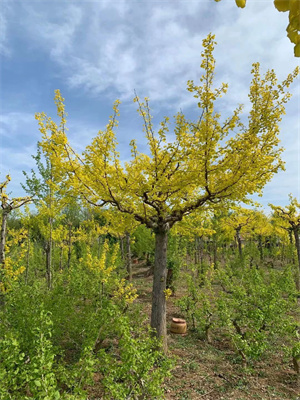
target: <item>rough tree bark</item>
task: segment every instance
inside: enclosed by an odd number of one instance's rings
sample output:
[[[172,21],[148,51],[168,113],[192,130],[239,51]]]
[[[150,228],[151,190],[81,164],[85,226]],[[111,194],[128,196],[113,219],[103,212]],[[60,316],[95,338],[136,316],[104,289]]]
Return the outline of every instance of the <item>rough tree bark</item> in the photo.
[[[300,291],[300,249],[299,228],[300,227],[296,226],[294,228],[293,226],[293,231],[294,235],[296,248],[297,249],[298,267],[298,272],[296,278],[296,285],[297,291]]]
[[[51,269],[52,259],[52,235],[51,235],[49,240],[47,241],[45,246],[46,260],[46,276],[47,286],[50,291],[52,288],[52,273]]]
[[[218,254],[218,247],[216,238],[214,236],[213,241],[213,259],[214,267],[217,268],[218,260],[217,258]]]
[[[151,322],[151,327],[156,329],[156,333],[157,337],[162,338],[163,350],[167,353],[167,340],[166,317],[166,300],[165,295],[167,272],[167,253],[168,231],[167,229],[161,228],[155,232],[155,256],[154,273],[153,282]]]
[[[286,231],[288,231],[290,246],[292,249],[294,245],[293,240],[293,232],[294,234],[295,242],[296,240],[294,230],[294,229],[295,228],[291,227]],[[294,264],[295,263],[294,250],[292,253],[292,257],[291,262]],[[295,244],[297,248],[297,243],[295,243]]]
[[[68,238],[68,252],[67,265],[67,269],[71,268],[70,267],[71,260],[72,248],[72,225],[73,224],[69,223]]]
[[[4,264],[5,258],[5,249],[6,237],[7,225],[8,213],[4,211],[3,210],[2,217],[1,231],[0,244],[0,265]]]
[[[199,258],[200,260],[199,253],[199,237],[197,236],[196,235],[194,239],[195,247],[195,254],[194,252],[195,265],[199,264]]]
[[[238,249],[240,258],[242,259],[243,254],[242,253],[242,246],[240,234],[241,228],[239,227],[240,228],[236,228],[236,237],[238,245]]]
[[[120,246],[121,256],[122,260],[125,261],[125,255],[124,246],[124,242],[123,237],[119,235]]]
[[[30,231],[28,228],[27,248],[26,261],[25,282],[26,286],[28,283],[28,278],[30,262]]]

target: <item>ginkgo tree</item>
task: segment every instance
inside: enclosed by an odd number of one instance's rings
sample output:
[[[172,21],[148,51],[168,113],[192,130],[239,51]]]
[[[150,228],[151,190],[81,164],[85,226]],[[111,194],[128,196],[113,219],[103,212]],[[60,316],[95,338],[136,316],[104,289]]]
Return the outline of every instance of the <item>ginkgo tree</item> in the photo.
[[[148,153],[139,152],[135,140],[130,143],[132,156],[131,160],[123,164],[117,149],[117,141],[115,131],[118,125],[119,101],[116,101],[113,107],[114,112],[104,130],[100,131],[86,148],[82,155],[78,155],[68,142],[65,125],[66,119],[64,100],[58,90],[54,93],[60,123],[58,124],[42,113],[36,115],[42,135],[41,146],[49,158],[55,175],[72,191],[96,207],[115,207],[120,213],[130,214],[140,223],[145,225],[155,233],[155,253],[151,321],[151,326],[156,330],[157,336],[163,338],[164,349],[167,350],[166,307],[167,242],[169,230],[185,216],[200,208],[207,209],[213,204],[222,202],[247,201],[248,196],[256,192],[261,193],[264,186],[283,165],[280,155],[283,149],[278,147],[279,123],[290,95],[287,89],[299,72],[297,68],[282,83],[278,84],[274,70],[267,71],[261,78],[259,63],[254,63],[252,69],[253,80],[250,87],[249,98],[252,106],[246,123],[242,122],[240,115],[243,107],[239,105],[228,118],[222,121],[221,116],[215,109],[214,102],[227,92],[227,84],[223,83],[220,87],[214,88],[215,62],[213,52],[215,44],[214,35],[210,34],[203,41],[203,47],[201,67],[203,71],[199,86],[188,80],[187,89],[197,99],[199,118],[194,121],[189,121],[181,111],[174,116],[174,140],[168,142],[169,120],[166,116],[155,134],[148,99],[141,101],[137,96],[135,100],[144,125],[144,131],[148,145]]]
[[[272,209],[274,213],[273,217],[281,221],[283,225],[283,228],[290,227],[292,231],[294,236],[296,249],[297,253],[298,263],[298,271],[296,279],[297,290],[300,291],[300,204],[295,197],[294,199],[290,194],[290,204],[285,207],[276,206],[271,204],[269,204]]]
[[[266,241],[268,237],[271,237],[274,232],[274,228],[271,223],[271,219],[260,210],[254,210],[253,212],[255,216],[254,220],[253,218],[254,223],[252,226],[252,235],[253,233],[255,239],[257,239],[258,244],[258,248],[260,256],[260,260],[263,261],[264,257],[263,245],[263,241],[266,245]]]
[[[202,264],[203,258],[203,245],[202,240],[203,236],[212,236],[215,232],[212,225],[212,217],[210,212],[202,212],[201,208],[200,210],[184,217],[176,226],[174,230],[177,235],[179,234],[189,238],[190,240],[194,240],[195,248],[195,255],[194,253],[195,264]]]
[[[131,237],[133,233],[139,224],[133,217],[133,216],[127,213],[120,214],[117,210],[113,209],[103,211],[106,222],[106,228],[108,233],[115,237],[120,239],[120,243],[122,246],[122,255],[124,258],[127,274],[127,278],[130,282],[132,279],[132,275],[131,252],[131,244],[132,240]],[[125,247],[124,244],[124,238],[125,240]]]
[[[36,162],[38,174],[32,168],[30,177],[25,171],[22,171],[27,181],[22,186],[27,193],[35,197],[35,202],[40,220],[39,225],[41,233],[44,238],[44,249],[46,257],[46,262],[45,269],[48,289],[52,289],[53,273],[52,263],[53,253],[53,236],[54,224],[63,209],[68,201],[67,196],[63,197],[61,194],[60,180],[56,179],[52,171],[51,161],[42,153],[40,148],[38,146],[37,155],[32,157]]]
[[[1,214],[0,212],[1,220],[0,243],[0,293],[8,291],[8,286],[6,282],[6,276],[9,275],[13,279],[20,273],[25,269],[21,268],[14,270],[10,262],[6,258],[5,252],[8,246],[6,242],[7,230],[7,223],[9,215],[13,210],[15,210],[32,201],[32,197],[27,196],[23,197],[17,197],[11,198],[7,193],[7,186],[11,180],[10,175],[7,175],[5,181],[0,184],[0,206]],[[25,236],[22,232],[20,237]],[[1,296],[0,298],[0,304],[1,302]]]
[[[225,218],[223,223],[234,231],[235,238],[237,242],[239,255],[242,260],[243,256],[242,243],[241,231],[248,227],[254,222],[256,218],[256,214],[253,210],[240,207],[234,207],[230,213],[227,218]]]

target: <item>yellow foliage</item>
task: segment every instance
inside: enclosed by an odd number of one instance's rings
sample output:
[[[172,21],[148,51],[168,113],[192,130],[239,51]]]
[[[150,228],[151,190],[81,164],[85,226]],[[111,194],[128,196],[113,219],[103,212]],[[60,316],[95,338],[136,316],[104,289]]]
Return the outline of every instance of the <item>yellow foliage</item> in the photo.
[[[300,46],[299,39],[300,41],[300,36],[298,33],[298,42],[294,48],[294,53],[295,57],[300,57]]]
[[[164,290],[165,298],[168,299],[170,298],[172,294],[172,290],[169,288],[168,288]]]
[[[41,146],[51,160],[54,174],[64,180],[66,188],[76,196],[80,195],[83,200],[92,206],[112,208],[131,217],[125,221],[125,227],[129,227],[133,219],[154,230],[171,228],[175,223],[198,208],[209,207],[224,201],[249,201],[247,196],[256,192],[261,193],[264,186],[278,170],[285,168],[280,156],[283,150],[279,145],[279,123],[285,111],[284,107],[290,96],[287,90],[300,70],[296,68],[280,85],[272,69],[261,77],[258,63],[253,64],[252,73],[253,77],[249,95],[252,106],[246,126],[240,119],[241,105],[237,106],[232,115],[223,121],[214,108],[214,102],[227,92],[227,84],[223,83],[218,87],[213,87],[215,64],[213,53],[215,44],[214,35],[210,34],[203,42],[202,62],[201,67],[203,71],[199,86],[192,81],[188,81],[187,88],[197,100],[200,111],[200,116],[197,122],[188,121],[181,112],[175,116],[175,141],[168,142],[169,119],[165,117],[156,133],[154,133],[148,98],[142,101],[136,96],[135,101],[144,123],[144,130],[149,149],[147,154],[139,152],[135,142],[131,141],[132,159],[122,166],[117,148],[115,130],[118,125],[119,101],[114,102],[113,112],[105,129],[99,132],[82,154],[78,155],[68,143],[65,128],[65,114],[63,100],[59,92],[55,92],[55,100],[61,121],[59,127],[43,113],[37,115],[43,137]],[[124,228],[123,222],[116,213],[111,224],[116,233]]]
[[[88,250],[85,260],[84,260],[88,268],[92,271],[98,276],[102,283],[107,283],[111,277],[112,273],[117,267],[116,263],[119,247],[117,243],[115,244],[112,252],[111,257],[108,257],[109,247],[108,241],[106,240],[103,245],[102,250],[102,254],[101,252],[100,258],[92,255],[90,250]]]
[[[105,217],[106,223],[105,225],[107,230],[111,235],[116,237],[120,236],[124,236],[125,232],[131,233],[137,228],[138,224],[132,216],[128,214],[124,214],[111,209],[109,210],[104,210],[102,214]]]
[[[269,204],[272,209],[274,212],[273,217],[275,221],[280,221],[281,226],[284,228],[289,226],[293,228],[300,229],[300,204],[297,200],[297,199],[292,197],[292,195],[289,195],[290,200],[290,204],[285,207],[276,206],[271,204]]]
[[[244,8],[246,5],[246,0],[234,0],[236,1],[236,5],[241,8]]]
[[[281,12],[285,12],[289,10],[289,0],[274,0],[274,4],[277,10]]]
[[[132,283],[127,283],[126,279],[123,279],[117,282],[117,288],[113,293],[114,298],[121,300],[125,300],[126,305],[127,304],[131,304],[138,297],[137,292],[137,290],[133,287]]]
[[[253,233],[262,236],[268,236],[272,235],[273,232],[274,234],[274,228],[272,224],[271,225],[271,221],[263,212],[255,210],[256,211],[253,211],[255,215],[254,222],[252,228]]]
[[[251,234],[254,227],[255,227],[258,216],[257,212],[250,209],[239,207],[232,207],[232,212],[228,216],[221,220],[221,224],[223,228],[229,233],[230,232],[232,238],[236,233],[236,231],[243,231],[243,236]]]
[[[4,212],[9,213],[13,210],[17,209],[26,204],[32,200],[32,198],[28,196],[22,197],[9,198],[6,192],[6,189],[8,184],[11,180],[11,179],[10,175],[6,175],[6,179],[4,182],[0,183],[0,200],[3,213]]]
[[[215,231],[212,226],[211,220],[211,216],[209,212],[196,212],[191,215],[185,217],[175,226],[174,230],[175,232],[190,238],[190,240],[193,240],[195,236],[201,237],[202,236],[209,236],[214,235]]]
[[[25,243],[28,233],[27,229],[23,229],[17,230],[11,229],[9,238],[6,242],[5,246],[5,250],[6,256],[1,267],[0,274],[1,278],[0,285],[0,292],[5,293],[9,292],[12,288],[13,283],[18,280],[19,276],[25,271],[24,265],[26,252]]]

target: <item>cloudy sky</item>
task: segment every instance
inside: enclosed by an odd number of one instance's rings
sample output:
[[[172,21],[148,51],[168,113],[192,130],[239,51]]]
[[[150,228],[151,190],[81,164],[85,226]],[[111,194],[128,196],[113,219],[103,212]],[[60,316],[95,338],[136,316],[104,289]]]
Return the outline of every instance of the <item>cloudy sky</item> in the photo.
[[[31,155],[36,153],[36,144],[40,137],[34,114],[43,111],[55,118],[54,90],[59,88],[65,98],[68,117],[69,139],[77,150],[81,150],[99,130],[104,128],[107,123],[113,101],[118,98],[122,101],[118,135],[121,157],[125,161],[129,156],[128,142],[134,137],[144,151],[142,123],[132,102],[135,89],[140,97],[149,96],[155,125],[165,116],[172,116],[180,109],[189,116],[196,119],[198,111],[192,97],[186,90],[186,81],[190,79],[199,80],[202,42],[209,32],[215,33],[218,45],[215,51],[217,63],[216,82],[229,82],[229,90],[227,96],[223,98],[222,110],[226,116],[238,103],[245,103],[247,108],[251,63],[259,61],[263,72],[274,67],[279,79],[284,79],[300,61],[293,57],[293,46],[285,36],[288,17],[287,13],[280,13],[274,8],[272,0],[249,0],[246,9],[237,9],[234,0],[226,0],[216,3],[212,0],[50,0],[1,0],[0,21],[0,90],[0,182],[8,172],[12,177],[10,189],[14,195],[21,195],[22,170],[29,172],[34,165]],[[300,123],[299,118],[300,96],[299,81],[292,86],[293,97],[286,109],[286,115],[281,124],[281,141],[286,150],[283,157],[286,162],[286,171],[277,174],[265,188],[261,202],[265,207],[269,202],[285,205],[288,201],[288,192],[300,198]]]

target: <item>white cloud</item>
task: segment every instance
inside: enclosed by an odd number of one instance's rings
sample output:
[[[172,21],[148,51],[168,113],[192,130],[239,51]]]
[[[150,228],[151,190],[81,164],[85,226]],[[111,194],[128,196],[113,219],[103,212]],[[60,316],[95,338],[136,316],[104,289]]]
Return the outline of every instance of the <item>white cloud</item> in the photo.
[[[76,1],[62,2],[62,7],[47,4],[47,7],[37,7],[36,3],[24,5],[25,12],[23,24],[26,32],[30,34],[32,45],[42,48],[62,68],[62,72],[71,88],[84,90],[92,95],[98,95],[104,92],[111,98],[119,97],[124,100],[132,99],[134,88],[143,96],[149,96],[152,101],[163,101],[178,107],[190,104],[185,89],[186,80],[193,78],[198,79],[200,72],[199,68],[202,40],[210,30],[216,33],[219,44],[216,50],[219,78],[233,83],[232,98],[244,101],[243,97],[247,94],[244,85],[249,76],[252,62],[261,60],[264,65],[278,67],[279,73],[286,72],[287,62],[293,62],[292,46],[288,47],[284,29],[286,22],[271,4],[262,3],[249,4],[244,10],[238,9],[233,2],[221,3],[195,1],[127,2],[123,1],[117,2],[106,1],[81,3]],[[286,62],[282,62],[282,58],[277,55],[282,54]]]
[[[67,83],[71,93],[82,92],[83,101],[85,96],[96,100],[103,96],[108,97],[110,103],[118,96],[131,111],[137,107],[128,105],[135,88],[140,97],[149,96],[155,114],[173,114],[181,108],[191,114],[190,106],[196,102],[185,90],[187,79],[194,79],[196,84],[199,80],[202,45],[202,39],[211,31],[216,34],[217,85],[224,81],[229,83],[229,92],[222,102],[221,109],[226,114],[233,110],[237,104],[247,102],[251,66],[253,62],[259,61],[263,71],[273,67],[281,80],[299,63],[293,57],[293,47],[285,36],[287,21],[285,13],[278,13],[271,2],[248,2],[246,8],[242,10],[236,7],[233,0],[228,2],[171,0],[161,1],[113,1],[107,0],[82,2],[78,0],[59,1],[61,2],[19,2],[15,13],[22,16],[20,21],[23,35],[33,52],[42,52],[50,57],[46,61],[52,63],[58,79]],[[287,149],[286,155],[296,162],[295,137],[299,128],[298,110],[296,106],[288,106],[287,115],[281,124],[283,144]],[[81,135],[94,136],[92,127],[85,128],[83,123],[73,120],[73,142],[82,145]],[[22,128],[19,121],[30,124],[22,114],[10,116],[11,134],[15,136]],[[284,182],[284,191],[293,186],[293,180],[298,170],[290,160]],[[295,88],[296,95],[292,102],[299,105]],[[125,135],[135,135],[128,131]],[[7,131],[1,130],[4,137]],[[131,118],[136,119],[136,113]],[[273,187],[280,185],[276,182]]]
[[[0,116],[0,173],[1,171],[0,182],[5,175],[9,173],[12,179],[9,188],[17,197],[20,193],[20,182],[24,181],[22,171],[25,170],[29,171],[34,165],[31,155],[36,153],[36,145],[37,141],[40,137],[37,127],[37,125],[33,115],[25,112],[11,112],[4,114],[3,112]]]
[[[187,7],[185,2],[147,4],[146,2],[129,4],[124,2],[113,3],[103,2],[97,3],[89,2],[80,7],[76,2],[67,3],[61,8],[38,7],[34,4],[23,5],[25,11],[22,23],[26,34],[30,35],[32,50],[43,49],[61,67],[71,87],[82,88],[95,94],[109,89],[122,98],[132,97],[133,89],[136,88],[145,95],[149,95],[155,100],[177,98],[177,82],[180,77],[180,84],[185,84],[190,70],[195,68],[200,62],[201,43],[203,32],[192,33],[182,18],[201,11],[201,6],[195,2]]]

